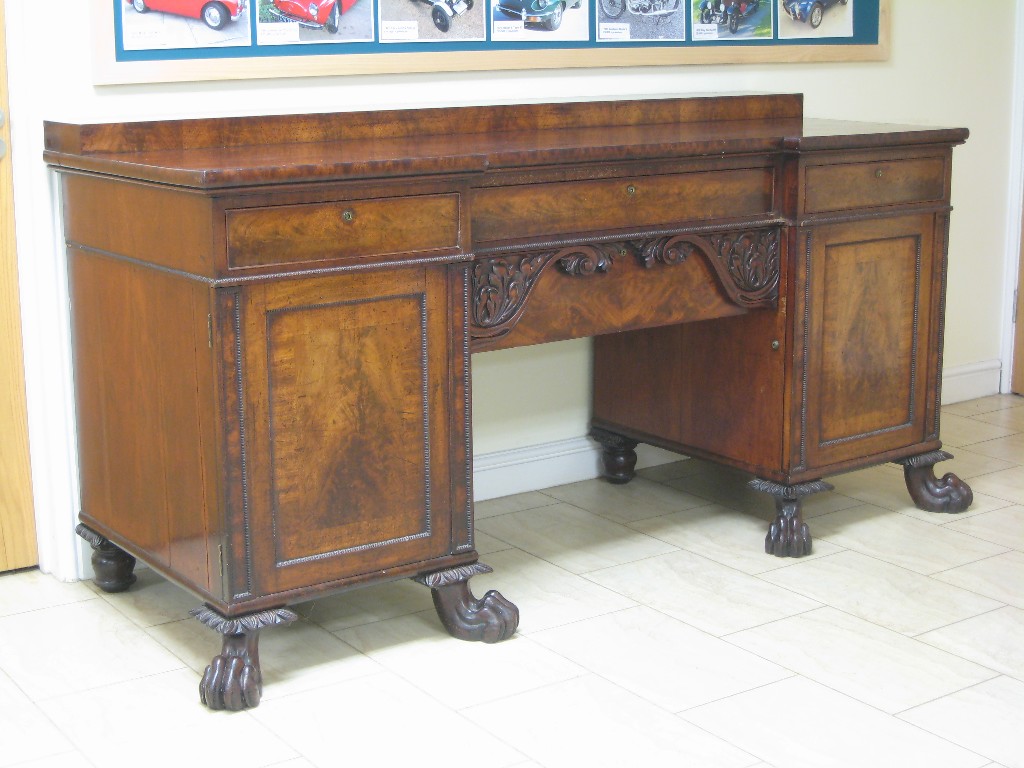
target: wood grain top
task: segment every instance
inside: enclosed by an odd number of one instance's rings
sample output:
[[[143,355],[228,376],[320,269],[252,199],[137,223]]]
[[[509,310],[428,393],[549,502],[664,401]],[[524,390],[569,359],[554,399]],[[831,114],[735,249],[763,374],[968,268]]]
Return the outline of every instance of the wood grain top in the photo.
[[[440,174],[472,174],[498,169],[711,155],[769,152],[784,149],[891,145],[907,143],[960,143],[967,133],[942,129],[912,130],[857,124],[803,122],[801,94],[720,96],[679,99],[546,104],[230,118],[82,125],[46,122],[44,159],[53,166],[169,184],[208,189],[302,182]]]

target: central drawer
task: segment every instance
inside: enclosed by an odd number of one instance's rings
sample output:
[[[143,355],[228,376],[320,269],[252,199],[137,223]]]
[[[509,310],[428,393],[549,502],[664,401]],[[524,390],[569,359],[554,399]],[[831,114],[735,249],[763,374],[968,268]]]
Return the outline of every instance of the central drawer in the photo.
[[[520,185],[479,189],[474,194],[471,217],[473,241],[477,243],[587,232],[653,227],[687,221],[766,215],[773,211],[774,168],[759,167],[726,170]]]
[[[425,252],[454,249],[459,246],[460,195],[454,194],[433,194],[226,210],[228,264],[231,269],[286,265],[333,260],[368,259],[376,257],[402,255],[421,255]]]

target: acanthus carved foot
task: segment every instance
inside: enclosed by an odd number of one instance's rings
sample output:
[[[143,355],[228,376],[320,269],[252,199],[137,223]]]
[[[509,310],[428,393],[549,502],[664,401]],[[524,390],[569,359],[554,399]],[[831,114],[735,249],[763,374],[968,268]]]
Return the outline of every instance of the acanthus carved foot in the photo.
[[[415,577],[415,581],[430,587],[436,611],[445,629],[454,637],[464,640],[496,643],[510,638],[516,631],[519,621],[518,608],[495,590],[488,591],[483,598],[477,599],[470,590],[468,580],[474,575],[492,572],[491,568],[480,562]]]
[[[210,709],[219,710],[240,711],[258,706],[262,693],[262,678],[259,661],[258,644],[260,630],[268,626],[290,623],[299,617],[288,609],[271,609],[231,619],[206,606],[190,611],[199,621],[223,635],[222,652],[207,666],[199,686],[201,702]]]
[[[765,541],[765,552],[780,557],[801,557],[811,553],[812,541],[808,525],[802,520],[801,501],[802,497],[821,491],[831,490],[832,486],[820,480],[794,485],[785,485],[761,479],[750,480],[749,486],[756,490],[764,492],[774,497],[777,515],[769,526]]]
[[[952,459],[952,455],[944,451],[938,450],[898,461],[904,468],[904,475],[907,488],[916,506],[925,511],[948,513],[957,513],[965,511],[973,503],[973,492],[969,486],[953,473],[948,473],[938,479],[934,472],[934,465],[941,461]]]
[[[635,467],[637,460],[635,449],[639,442],[606,430],[595,427],[590,430],[590,436],[603,446],[602,457],[603,475],[610,482],[616,484],[626,484],[635,477]]]
[[[80,523],[76,528],[76,533],[90,544],[93,549],[91,561],[95,575],[94,583],[105,592],[114,593],[125,591],[137,580],[133,572],[136,564],[136,558],[126,552],[101,535]]]

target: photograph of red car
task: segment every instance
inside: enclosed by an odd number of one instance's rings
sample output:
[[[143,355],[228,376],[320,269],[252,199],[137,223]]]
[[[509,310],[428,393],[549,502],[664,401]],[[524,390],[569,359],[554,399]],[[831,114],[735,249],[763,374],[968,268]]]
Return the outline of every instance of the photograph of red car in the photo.
[[[277,45],[301,43],[324,43],[370,41],[374,39],[372,10],[374,4],[369,0],[273,0],[257,0],[257,42],[261,45]]]
[[[145,13],[149,11],[155,11],[202,20],[207,26],[214,30],[221,30],[231,21],[237,21],[246,9],[247,0],[125,0],[139,13]]]
[[[275,13],[287,21],[291,21],[316,29],[323,29],[332,34],[336,34],[339,30],[341,14],[346,12],[355,4],[356,0],[320,0],[320,2],[310,2],[295,0],[273,0],[270,12]]]

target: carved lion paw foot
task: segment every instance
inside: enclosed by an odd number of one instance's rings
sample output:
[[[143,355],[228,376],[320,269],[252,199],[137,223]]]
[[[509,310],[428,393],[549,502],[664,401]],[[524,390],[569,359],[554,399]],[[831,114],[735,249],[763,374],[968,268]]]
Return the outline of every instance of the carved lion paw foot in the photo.
[[[206,669],[199,686],[201,702],[210,709],[219,710],[240,711],[258,706],[261,696],[262,688],[259,669],[248,663],[246,659],[238,656],[217,655]]]
[[[811,553],[812,541],[809,528],[800,517],[779,515],[770,525],[765,541],[765,552],[780,557],[801,557]]]
[[[508,639],[515,633],[519,622],[519,612],[517,607],[495,590],[490,590],[480,599],[475,599],[470,592],[468,599],[455,601],[442,620],[449,632],[458,639],[495,643]]]
[[[973,492],[969,485],[951,472],[940,478],[935,477],[934,468],[935,463],[953,457],[942,450],[929,453],[903,460],[904,476],[908,490],[917,508],[927,511],[946,513],[957,513],[965,511],[973,502]]]
[[[438,615],[444,627],[452,636],[463,640],[496,643],[510,638],[516,631],[519,621],[519,612],[517,607],[495,590],[489,591],[479,600],[471,592],[467,581],[474,575],[492,572],[489,567],[481,563],[475,563],[417,577],[417,581],[431,588],[433,601]]]

